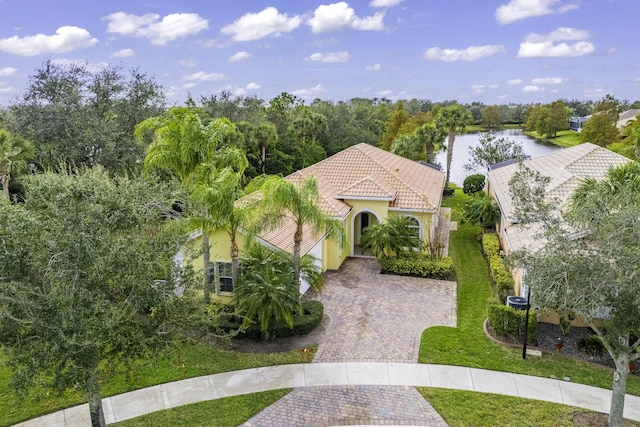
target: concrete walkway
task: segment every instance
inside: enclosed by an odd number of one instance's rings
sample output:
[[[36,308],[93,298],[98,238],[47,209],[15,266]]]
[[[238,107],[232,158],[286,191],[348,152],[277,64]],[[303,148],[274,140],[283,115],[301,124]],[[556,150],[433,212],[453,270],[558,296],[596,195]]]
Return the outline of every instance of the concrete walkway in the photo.
[[[397,388],[421,386],[434,387],[500,394],[564,404],[599,412],[608,412],[611,394],[609,390],[551,379],[463,367],[439,365],[393,363],[313,363],[248,369],[194,378],[155,386],[103,399],[105,414],[107,423],[117,422],[153,412],[198,402],[249,393],[285,388],[295,388],[311,390],[318,387],[343,386],[347,393],[349,389],[364,386],[392,386]],[[25,427],[48,426],[72,427],[79,426],[90,426],[88,405],[84,404],[25,422],[17,425]],[[624,418],[640,422],[640,397],[626,395]],[[358,418],[325,420],[323,424],[313,423],[313,425],[353,425]],[[291,419],[288,425],[286,420],[281,420],[280,426],[302,426],[295,419]],[[443,425],[424,419],[413,425]],[[386,424],[393,422],[392,418],[383,420]],[[404,411],[404,407],[394,409]]]

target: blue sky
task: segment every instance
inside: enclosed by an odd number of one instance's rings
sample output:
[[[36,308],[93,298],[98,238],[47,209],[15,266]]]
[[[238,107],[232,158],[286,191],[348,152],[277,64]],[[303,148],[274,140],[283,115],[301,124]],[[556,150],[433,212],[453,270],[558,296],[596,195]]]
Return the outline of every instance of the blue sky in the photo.
[[[190,92],[195,98],[228,90],[235,94],[255,95],[267,101],[285,90],[309,102],[316,98],[336,101],[359,97],[385,97],[393,100],[414,98],[435,100],[456,99],[461,103],[480,101],[486,104],[549,102],[559,98],[597,100],[610,92],[619,99],[640,100],[640,44],[637,37],[640,13],[640,0],[351,0],[346,2],[255,0],[106,1],[88,0],[0,0],[0,105],[7,106],[26,88],[31,73],[47,59],[58,62],[85,61],[90,69],[118,62],[153,76],[164,87],[170,104],[182,104]]]

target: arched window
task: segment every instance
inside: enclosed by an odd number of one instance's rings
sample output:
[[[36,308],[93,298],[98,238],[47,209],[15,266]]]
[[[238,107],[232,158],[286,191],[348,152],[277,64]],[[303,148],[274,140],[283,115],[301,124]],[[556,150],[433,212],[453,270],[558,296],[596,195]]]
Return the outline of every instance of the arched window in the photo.
[[[409,220],[407,227],[410,232],[420,238],[421,238],[420,228],[420,222],[415,217],[411,216],[406,216]]]

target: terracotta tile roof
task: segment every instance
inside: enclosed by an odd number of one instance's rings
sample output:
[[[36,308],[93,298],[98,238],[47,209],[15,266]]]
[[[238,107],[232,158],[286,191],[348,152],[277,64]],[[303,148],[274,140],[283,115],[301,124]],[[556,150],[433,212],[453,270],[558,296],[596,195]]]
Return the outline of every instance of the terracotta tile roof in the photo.
[[[576,188],[588,177],[598,180],[604,179],[608,170],[626,163],[631,160],[609,150],[590,143],[584,143],[576,146],[560,150],[532,159],[524,161],[525,165],[542,175],[550,178],[546,194],[550,201],[556,201],[559,209],[566,205]],[[513,202],[509,193],[509,181],[518,168],[518,164],[514,163],[488,172],[487,179],[492,192],[495,196],[502,212],[505,217],[512,218],[514,214]],[[513,238],[511,251],[528,245],[533,247],[537,245],[535,237],[535,227],[525,231],[522,227],[507,227],[509,239]]]
[[[361,199],[389,199],[389,208],[428,211],[436,211],[441,204],[445,175],[437,170],[364,143],[346,149],[318,163],[298,171],[285,178],[295,183],[308,176],[315,176],[318,183],[320,198],[320,209],[329,215],[338,218],[343,218],[350,212],[351,206],[344,201],[350,198]],[[277,247],[288,251],[292,251],[294,230],[293,222],[289,219],[279,227],[267,233],[262,233],[259,237]],[[303,233],[303,254],[309,251],[323,236],[313,236],[306,227]]]

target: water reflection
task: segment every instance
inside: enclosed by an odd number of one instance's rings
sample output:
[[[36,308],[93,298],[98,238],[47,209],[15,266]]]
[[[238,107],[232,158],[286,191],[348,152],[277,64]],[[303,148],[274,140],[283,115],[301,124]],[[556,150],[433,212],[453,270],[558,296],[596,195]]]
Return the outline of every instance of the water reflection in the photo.
[[[469,147],[474,146],[478,143],[479,133],[468,133],[470,134],[457,135],[455,141],[452,160],[450,181],[458,185],[462,186],[464,179],[471,174],[478,173],[486,174],[486,170],[479,169],[475,170],[466,170],[463,166],[470,162]],[[537,140],[522,134],[521,129],[509,129],[495,132],[495,136],[504,137],[514,141],[521,142],[526,154],[533,158],[558,150],[560,147],[550,143]],[[442,165],[444,171],[446,167],[446,151],[441,151],[436,156],[436,162]]]

